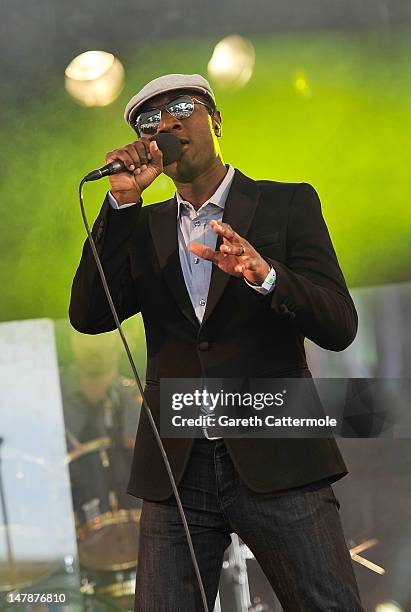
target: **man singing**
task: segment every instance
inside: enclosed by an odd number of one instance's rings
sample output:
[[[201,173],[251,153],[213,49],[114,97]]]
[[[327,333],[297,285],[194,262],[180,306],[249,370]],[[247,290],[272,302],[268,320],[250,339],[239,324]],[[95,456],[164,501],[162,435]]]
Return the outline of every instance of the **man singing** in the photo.
[[[254,181],[223,161],[219,145],[222,119],[209,84],[201,75],[172,74],[157,78],[146,85],[126,104],[125,119],[137,134],[137,140],[107,154],[107,161],[122,160],[128,171],[110,177],[111,186],[92,231],[121,321],[141,311],[145,327],[147,347],[146,398],[159,425],[160,378],[244,378],[310,377],[303,346],[305,336],[326,350],[343,351],[356,336],[357,316],[334,251],[316,191],[310,184]],[[224,552],[230,542],[230,533],[236,532],[255,555],[286,612],[356,612],[362,610],[357,587],[340,520],[337,501],[330,485],[348,472],[333,438],[279,439],[214,438],[206,433],[199,439],[164,439],[164,445],[176,480],[192,536],[210,610],[214,607]],[[139,612],[198,612],[203,607],[185,535],[166,470],[145,411],[141,413],[128,492],[144,499],[141,522],[135,610]],[[87,241],[73,283],[70,310],[71,324],[82,333],[95,334],[115,329],[115,324]],[[173,180],[176,190],[174,198],[142,208],[142,193],[163,172]],[[179,160],[163,167],[163,156],[152,136],[164,132],[179,137],[183,149]],[[249,108],[249,154],[258,157],[267,153],[252,146],[254,129],[263,129],[256,119],[258,108]]]

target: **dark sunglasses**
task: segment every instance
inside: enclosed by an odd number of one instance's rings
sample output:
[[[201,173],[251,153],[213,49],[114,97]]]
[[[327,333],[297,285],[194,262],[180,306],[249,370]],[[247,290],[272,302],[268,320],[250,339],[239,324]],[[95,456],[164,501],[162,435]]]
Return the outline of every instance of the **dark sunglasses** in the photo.
[[[199,100],[188,95],[182,95],[169,102],[160,108],[152,109],[137,116],[134,126],[138,134],[146,135],[155,133],[160,126],[161,118],[161,114],[164,109],[167,112],[172,116],[180,120],[185,119],[192,115],[196,102],[204,106],[208,109],[209,114],[213,114],[214,110],[211,106]]]

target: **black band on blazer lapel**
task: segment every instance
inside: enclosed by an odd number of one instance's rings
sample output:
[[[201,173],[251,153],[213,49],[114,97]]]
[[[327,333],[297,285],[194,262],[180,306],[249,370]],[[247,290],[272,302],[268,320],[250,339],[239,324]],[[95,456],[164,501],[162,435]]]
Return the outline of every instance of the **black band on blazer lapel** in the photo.
[[[199,327],[199,323],[194,311],[185,283],[181,267],[178,247],[177,228],[177,202],[175,197],[165,202],[162,206],[154,207],[149,214],[149,225],[158,259],[160,267],[166,282],[178,305],[187,319],[197,327]]]
[[[260,192],[256,182],[246,176],[236,169],[234,177],[224,209],[223,222],[227,223],[240,235],[246,238],[248,233],[257,207],[259,202]],[[217,266],[213,265],[210,284],[205,313],[203,318],[202,325],[207,320],[221,297],[228,282],[233,277],[219,269]],[[218,236],[216,249],[217,251],[222,243],[222,238]]]

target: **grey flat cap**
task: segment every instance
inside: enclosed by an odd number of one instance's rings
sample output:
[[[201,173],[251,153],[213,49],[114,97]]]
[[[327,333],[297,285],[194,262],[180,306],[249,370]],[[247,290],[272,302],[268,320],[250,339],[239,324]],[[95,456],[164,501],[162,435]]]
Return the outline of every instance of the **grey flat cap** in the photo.
[[[169,74],[157,78],[151,81],[147,84],[136,94],[132,97],[125,107],[124,116],[125,120],[130,126],[134,128],[134,123],[138,113],[139,108],[148,100],[153,97],[169,91],[181,89],[187,89],[196,90],[210,97],[215,105],[215,96],[207,80],[199,74],[185,75],[187,74]]]

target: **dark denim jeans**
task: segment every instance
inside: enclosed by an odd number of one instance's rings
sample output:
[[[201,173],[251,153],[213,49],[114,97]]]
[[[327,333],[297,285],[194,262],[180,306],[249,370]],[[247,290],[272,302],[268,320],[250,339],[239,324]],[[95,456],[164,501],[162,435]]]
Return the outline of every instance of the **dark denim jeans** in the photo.
[[[286,612],[358,612],[362,610],[357,586],[345,541],[338,511],[339,506],[330,485],[317,483],[287,492],[263,494],[254,493],[243,484],[233,464],[222,440],[210,441],[204,439],[195,441],[191,458],[179,488],[208,600],[208,609],[212,612],[217,592],[224,552],[231,542],[230,533],[235,532],[250,547]],[[184,531],[175,501],[173,497],[163,502],[143,502],[136,587],[135,612],[203,612],[202,603]]]

